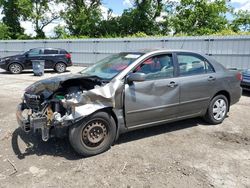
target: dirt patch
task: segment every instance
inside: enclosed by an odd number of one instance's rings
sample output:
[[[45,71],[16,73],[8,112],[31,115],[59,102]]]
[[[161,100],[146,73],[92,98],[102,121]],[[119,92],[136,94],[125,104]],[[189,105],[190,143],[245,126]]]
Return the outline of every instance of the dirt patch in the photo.
[[[223,141],[234,143],[248,145],[250,145],[250,138],[249,136],[245,136],[241,134],[234,133],[222,132],[217,132],[212,135],[218,138]]]

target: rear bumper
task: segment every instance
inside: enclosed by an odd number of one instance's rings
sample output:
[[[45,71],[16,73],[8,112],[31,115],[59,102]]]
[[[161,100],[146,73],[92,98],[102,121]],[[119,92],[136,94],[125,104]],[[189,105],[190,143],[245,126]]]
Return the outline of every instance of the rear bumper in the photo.
[[[243,89],[244,90],[250,91],[250,82],[246,82],[242,81],[241,84],[241,86]]]
[[[240,87],[236,89],[231,93],[231,99],[230,103],[231,101],[230,105],[232,105],[238,102],[239,102],[240,99],[242,95],[242,88]]]

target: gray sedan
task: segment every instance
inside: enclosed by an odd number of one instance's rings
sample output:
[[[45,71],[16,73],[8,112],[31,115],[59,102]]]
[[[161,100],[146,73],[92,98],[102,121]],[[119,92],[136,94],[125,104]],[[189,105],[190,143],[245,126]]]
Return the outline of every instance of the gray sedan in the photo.
[[[77,74],[56,77],[39,81],[26,88],[22,103],[18,106],[17,117],[20,126],[27,132],[40,130],[42,134],[42,138],[45,142],[52,136],[62,137],[67,136],[73,148],[80,154],[86,156],[95,155],[108,150],[121,133],[133,130],[157,125],[189,118],[202,117],[210,124],[220,124],[226,117],[231,105],[239,101],[242,91],[240,84],[242,77],[239,72],[228,70],[208,56],[186,51],[156,50],[150,51],[126,52],[112,55],[85,69]]]

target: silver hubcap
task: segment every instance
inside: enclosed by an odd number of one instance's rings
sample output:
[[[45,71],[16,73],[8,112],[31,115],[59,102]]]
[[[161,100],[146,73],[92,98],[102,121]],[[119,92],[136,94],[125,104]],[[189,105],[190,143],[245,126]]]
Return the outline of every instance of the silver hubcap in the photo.
[[[56,68],[58,72],[64,72],[65,70],[65,65],[60,63],[56,65]]]
[[[224,99],[220,99],[216,100],[216,101],[213,106],[213,115],[214,119],[219,121],[223,119],[226,113],[227,107],[226,103]]]
[[[21,68],[20,65],[16,64],[12,64],[10,67],[10,71],[13,73],[20,73],[21,72]]]

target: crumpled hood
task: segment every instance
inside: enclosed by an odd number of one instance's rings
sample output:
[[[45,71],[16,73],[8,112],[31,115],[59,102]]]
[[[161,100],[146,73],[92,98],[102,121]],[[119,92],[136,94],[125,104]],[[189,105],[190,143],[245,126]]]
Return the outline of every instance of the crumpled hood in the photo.
[[[26,92],[30,94],[36,94],[47,93],[48,95],[52,93],[58,89],[60,87],[61,83],[67,80],[83,77],[83,75],[79,74],[69,74],[65,75],[57,76],[50,78],[44,79],[36,82],[32,84],[25,89]]]

